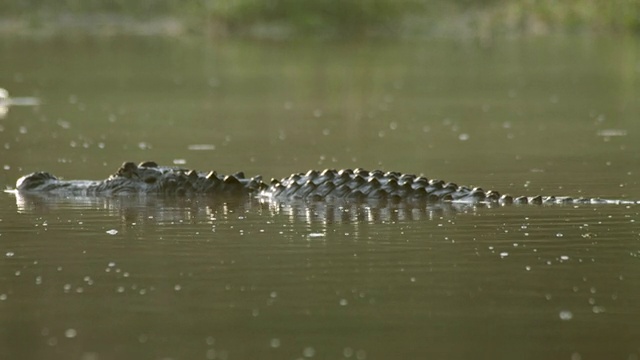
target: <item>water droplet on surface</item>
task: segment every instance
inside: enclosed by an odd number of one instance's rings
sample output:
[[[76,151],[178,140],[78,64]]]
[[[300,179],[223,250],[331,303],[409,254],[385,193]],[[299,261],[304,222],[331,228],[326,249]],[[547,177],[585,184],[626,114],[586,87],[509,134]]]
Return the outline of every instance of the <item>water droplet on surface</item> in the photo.
[[[205,355],[206,359],[212,360],[216,358],[216,353],[215,349],[208,349]]]
[[[188,145],[188,150],[195,151],[212,151],[216,149],[215,145],[211,144],[192,144]]]
[[[559,316],[561,320],[566,321],[571,320],[573,317],[573,315],[571,311],[567,310],[563,310],[559,312]]]
[[[205,342],[209,345],[214,345],[215,343],[215,338],[211,336],[208,336],[205,340]]]
[[[363,350],[358,350],[356,353],[356,357],[358,360],[362,360],[366,359],[366,352]]]
[[[81,360],[99,360],[99,357],[97,353],[91,352],[85,352],[87,353],[83,353],[81,357]]]
[[[315,354],[315,349],[312,347],[305,347],[303,351],[303,356],[309,358],[313,357]]]
[[[75,329],[71,328],[70,328],[65,331],[65,337],[68,338],[75,338],[77,335],[77,331]]]

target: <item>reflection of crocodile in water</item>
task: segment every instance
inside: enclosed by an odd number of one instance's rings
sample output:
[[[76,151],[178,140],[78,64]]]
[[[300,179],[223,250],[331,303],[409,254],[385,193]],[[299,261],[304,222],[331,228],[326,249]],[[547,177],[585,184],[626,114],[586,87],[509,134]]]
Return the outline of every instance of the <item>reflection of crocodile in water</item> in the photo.
[[[340,200],[359,201],[366,200],[411,201],[467,203],[512,204],[578,204],[587,203],[610,204],[634,204],[639,202],[624,200],[610,200],[595,198],[578,198],[549,196],[517,197],[502,195],[495,191],[485,191],[480,188],[473,188],[419,176],[394,172],[370,171],[359,169],[311,171],[291,175],[285,178],[265,183],[260,176],[248,179],[241,173],[224,176],[213,171],[206,173],[174,167],[162,167],[151,161],[136,165],[131,162],[124,163],[115,173],[104,180],[95,181],[83,180],[61,180],[46,172],[37,172],[21,177],[16,184],[16,191],[22,193],[49,193],[88,196],[131,194],[160,194],[186,196],[198,194],[225,195],[251,195],[271,201],[279,201],[296,199],[313,200]]]

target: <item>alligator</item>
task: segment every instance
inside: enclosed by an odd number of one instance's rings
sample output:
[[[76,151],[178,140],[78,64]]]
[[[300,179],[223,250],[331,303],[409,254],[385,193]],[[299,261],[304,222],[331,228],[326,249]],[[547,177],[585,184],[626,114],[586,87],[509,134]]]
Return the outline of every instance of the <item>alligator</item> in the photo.
[[[215,196],[254,196],[264,201],[275,202],[298,200],[320,201],[327,200],[360,201],[368,200],[401,201],[445,202],[471,204],[636,204],[640,202],[628,200],[612,200],[596,198],[576,198],[565,196],[517,196],[504,195],[492,190],[486,191],[478,187],[461,186],[450,182],[397,172],[370,171],[362,169],[325,170],[321,171],[311,170],[305,173],[296,173],[279,180],[273,179],[268,183],[263,181],[261,176],[246,178],[242,172],[224,176],[213,171],[207,173],[183,168],[160,166],[151,160],[137,164],[126,161],[114,174],[103,180],[62,180],[46,172],[35,172],[24,176],[17,180],[15,191],[19,193],[42,193],[83,196],[100,196],[146,194],[189,196],[209,194]]]

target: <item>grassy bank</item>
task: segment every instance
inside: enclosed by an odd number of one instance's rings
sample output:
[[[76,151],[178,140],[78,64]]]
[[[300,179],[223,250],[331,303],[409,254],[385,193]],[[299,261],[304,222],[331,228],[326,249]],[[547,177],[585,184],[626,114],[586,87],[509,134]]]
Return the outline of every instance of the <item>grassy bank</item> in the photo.
[[[150,0],[131,1],[121,0],[62,0],[54,2],[43,0],[7,0],[0,4],[0,33],[87,31],[102,33],[141,33],[178,35],[184,33],[203,34],[216,36],[293,37],[394,36],[444,35],[449,36],[490,36],[508,34],[539,34],[568,31],[640,33],[640,0],[474,0],[237,0],[210,0],[190,1]]]

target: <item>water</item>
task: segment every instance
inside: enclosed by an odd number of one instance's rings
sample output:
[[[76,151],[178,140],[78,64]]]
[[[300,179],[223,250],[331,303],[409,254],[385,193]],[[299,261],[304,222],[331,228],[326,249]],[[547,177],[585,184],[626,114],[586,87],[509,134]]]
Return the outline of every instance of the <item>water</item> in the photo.
[[[0,206],[0,358],[147,359],[343,358],[348,359],[422,358],[462,359],[473,358],[633,359],[639,357],[640,235],[638,207],[610,205],[413,208],[321,203],[272,206],[249,199],[223,201],[214,199],[18,197],[3,193]],[[2,48],[0,85],[18,97],[39,97],[40,107],[12,107],[0,124],[0,186],[12,187],[17,177],[29,171],[46,170],[66,178],[103,178],[125,161],[155,160],[160,163],[275,177],[312,168],[359,166],[411,172],[515,194],[551,194],[640,199],[636,170],[639,158],[640,63],[638,40],[568,37],[497,41],[489,46],[451,40],[402,43],[328,44],[271,44],[142,38],[26,40],[3,39]]]

